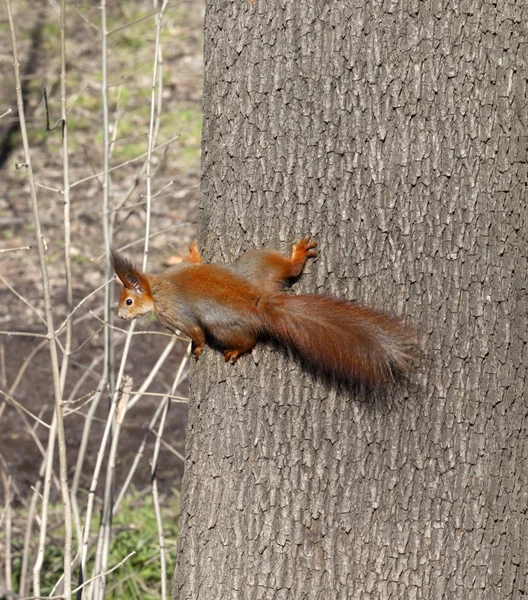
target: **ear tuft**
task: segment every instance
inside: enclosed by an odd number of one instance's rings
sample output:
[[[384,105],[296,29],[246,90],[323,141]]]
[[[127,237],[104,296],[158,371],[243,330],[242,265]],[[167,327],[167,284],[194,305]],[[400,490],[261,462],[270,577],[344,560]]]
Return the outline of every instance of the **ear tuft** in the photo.
[[[122,281],[126,274],[132,272],[137,273],[138,271],[130,260],[121,255],[113,248],[111,250],[111,263],[115,272]]]
[[[139,294],[149,293],[149,288],[148,283],[143,273],[136,268],[131,261],[119,254],[112,247],[111,252],[111,263],[117,275],[123,284],[127,289],[132,290]]]

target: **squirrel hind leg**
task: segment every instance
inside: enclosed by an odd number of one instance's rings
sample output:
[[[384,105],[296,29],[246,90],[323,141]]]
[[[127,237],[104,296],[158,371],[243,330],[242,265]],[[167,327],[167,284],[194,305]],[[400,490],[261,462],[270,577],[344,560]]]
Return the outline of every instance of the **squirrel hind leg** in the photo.
[[[194,357],[198,359],[201,354],[203,349],[206,342],[205,334],[200,328],[196,327],[191,331],[186,331],[187,335],[191,338],[191,351]]]
[[[290,277],[298,277],[302,272],[308,258],[313,258],[317,256],[317,252],[311,251],[317,246],[317,242],[311,241],[309,237],[305,237],[293,245],[290,261],[291,269],[291,273]]]

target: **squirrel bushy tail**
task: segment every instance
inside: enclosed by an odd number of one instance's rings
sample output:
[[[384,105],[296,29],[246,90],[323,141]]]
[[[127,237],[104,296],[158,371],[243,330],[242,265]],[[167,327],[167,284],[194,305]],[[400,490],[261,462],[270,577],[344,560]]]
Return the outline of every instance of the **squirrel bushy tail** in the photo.
[[[369,385],[388,383],[409,371],[415,361],[415,335],[413,331],[397,320],[379,311],[341,299],[323,295],[300,295],[272,294],[261,298],[257,308],[265,333],[292,348],[315,366],[344,379],[357,381]]]

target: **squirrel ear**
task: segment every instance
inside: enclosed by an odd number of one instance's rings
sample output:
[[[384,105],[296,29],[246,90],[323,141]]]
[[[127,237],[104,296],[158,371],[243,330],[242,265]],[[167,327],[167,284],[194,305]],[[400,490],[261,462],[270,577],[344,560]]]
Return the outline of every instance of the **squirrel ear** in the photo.
[[[144,294],[148,292],[148,285],[144,279],[139,273],[135,272],[128,272],[122,277],[118,275],[126,288],[130,289],[139,294]]]
[[[139,294],[143,294],[149,292],[149,288],[148,283],[141,272],[137,270],[129,260],[121,256],[112,248],[111,257],[112,265],[117,275],[125,287]]]

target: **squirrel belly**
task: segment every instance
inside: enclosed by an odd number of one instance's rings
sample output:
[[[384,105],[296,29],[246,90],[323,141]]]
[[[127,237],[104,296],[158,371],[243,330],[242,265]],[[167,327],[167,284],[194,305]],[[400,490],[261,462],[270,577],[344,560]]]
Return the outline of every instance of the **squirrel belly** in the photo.
[[[264,330],[267,335],[292,348],[315,367],[344,379],[357,381],[369,385],[382,385],[392,382],[411,368],[415,361],[414,353],[415,345],[413,332],[403,324],[382,312],[341,299],[323,295],[301,295],[273,294],[263,297],[258,307]]]

